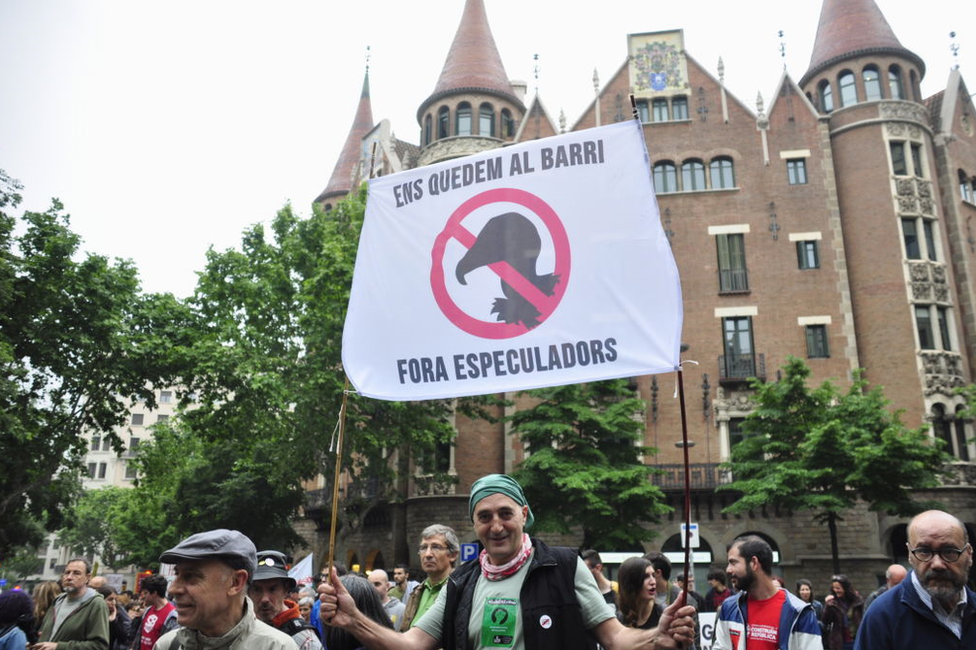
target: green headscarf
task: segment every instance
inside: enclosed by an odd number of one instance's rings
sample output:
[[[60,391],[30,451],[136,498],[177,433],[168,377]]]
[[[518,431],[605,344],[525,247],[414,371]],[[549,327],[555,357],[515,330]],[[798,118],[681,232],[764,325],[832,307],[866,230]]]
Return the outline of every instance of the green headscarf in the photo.
[[[529,506],[520,484],[509,476],[502,474],[492,474],[479,478],[472,486],[469,499],[469,518],[473,519],[475,506],[481,500],[493,494],[502,494],[511,498],[520,506]],[[530,507],[524,529],[528,530],[534,522],[534,517]]]

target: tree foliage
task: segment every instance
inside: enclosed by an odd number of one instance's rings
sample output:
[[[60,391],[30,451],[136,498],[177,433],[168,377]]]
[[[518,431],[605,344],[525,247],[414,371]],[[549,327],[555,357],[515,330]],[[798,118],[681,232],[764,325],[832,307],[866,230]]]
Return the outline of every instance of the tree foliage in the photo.
[[[807,384],[811,369],[801,360],[790,356],[784,367],[782,379],[769,383],[753,381],[755,409],[742,424],[744,439],[732,448],[730,461],[726,465],[735,480],[718,489],[740,492],[738,499],[724,510],[732,514],[772,504],[790,511],[812,511],[816,519],[829,526],[835,574],[840,572],[836,524],[859,499],[867,503],[870,509],[896,515],[910,515],[929,505],[913,497],[915,491],[936,486],[946,458],[935,439],[928,435],[925,428],[908,429],[891,410],[880,386],[869,389],[860,372],[856,372],[852,385],[845,393],[829,381],[811,389]]]
[[[154,440],[140,446],[138,484],[119,505],[119,515],[111,524],[120,556],[142,566],[153,566],[160,552],[188,534],[219,526],[242,530],[260,546],[286,550],[301,542],[291,526],[306,498],[306,481],[321,473],[331,482],[336,457],[332,441],[344,388],[341,360],[341,335],[364,210],[364,195],[353,195],[328,214],[317,211],[307,219],[300,218],[286,205],[266,228],[257,224],[244,232],[239,250],[209,251],[194,297],[187,302],[186,344],[168,352],[182,370],[178,393],[183,405],[179,417],[156,429]],[[416,453],[452,437],[450,402],[391,403],[350,396],[342,465],[373,490],[349,490],[341,515],[347,531],[357,527],[372,506],[397,496],[390,452],[402,448]]]
[[[654,533],[642,525],[654,521],[669,509],[663,502],[664,494],[649,481],[652,469],[641,462],[641,455],[657,453],[654,449],[642,446],[644,404],[624,379],[531,390],[524,393],[538,400],[535,406],[517,411],[508,418],[530,455],[522,462],[515,473],[533,507],[537,530],[567,533],[580,526],[583,531],[583,546],[616,549],[639,548],[639,542],[651,539]]]
[[[159,363],[160,352],[179,342],[180,326],[170,327],[181,315],[172,296],[141,295],[135,268],[131,263],[80,252],[80,238],[69,229],[69,219],[56,199],[47,212],[24,212],[20,236],[14,234],[16,219],[3,210],[18,207],[20,185],[0,171],[0,451],[0,554],[20,545],[40,543],[39,530],[31,520],[43,522],[50,531],[60,526],[64,506],[78,494],[80,462],[87,448],[82,432],[99,433],[120,448],[121,442],[113,429],[124,422],[133,395],[152,402],[151,386],[172,380],[171,370]]]

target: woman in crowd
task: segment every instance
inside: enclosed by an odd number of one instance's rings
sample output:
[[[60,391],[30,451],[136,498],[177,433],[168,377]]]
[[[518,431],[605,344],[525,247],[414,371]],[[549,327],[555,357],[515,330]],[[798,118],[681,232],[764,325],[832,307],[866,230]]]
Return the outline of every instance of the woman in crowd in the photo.
[[[108,607],[109,617],[109,650],[125,650],[128,646],[131,630],[131,621],[121,608],[117,600],[118,595],[115,589],[109,585],[105,585],[96,589],[104,598]]]
[[[643,629],[651,629],[657,626],[661,615],[661,607],[656,604],[656,581],[654,575],[654,568],[651,562],[640,556],[624,560],[618,571],[618,586],[619,608],[618,617],[625,626]]]
[[[378,593],[368,580],[360,576],[352,574],[341,576],[340,580],[355,602],[356,606],[364,615],[383,626],[393,629],[393,623],[385,609]],[[327,626],[323,645],[330,650],[356,650],[363,647],[362,643],[347,631],[337,627]]]
[[[0,594],[0,650],[26,650],[29,643],[28,634],[33,635],[34,628],[33,621],[33,605],[30,597],[27,593],[20,590],[11,590]]]
[[[812,604],[816,613],[817,619],[821,621],[824,607],[823,603],[818,600],[814,597],[812,584],[809,580],[801,579],[796,582],[796,593],[802,601]]]
[[[310,622],[311,611],[313,606],[314,600],[311,596],[305,596],[299,600],[298,604],[300,615],[305,621]]]
[[[39,582],[32,591],[32,597],[34,604],[34,632],[38,631],[48,610],[62,590],[58,582],[54,581]]]
[[[831,587],[832,598],[828,599],[823,612],[822,623],[824,630],[824,645],[827,650],[852,650],[856,633],[864,613],[864,602],[861,596],[853,588],[848,578],[843,575],[836,575],[832,577]]]

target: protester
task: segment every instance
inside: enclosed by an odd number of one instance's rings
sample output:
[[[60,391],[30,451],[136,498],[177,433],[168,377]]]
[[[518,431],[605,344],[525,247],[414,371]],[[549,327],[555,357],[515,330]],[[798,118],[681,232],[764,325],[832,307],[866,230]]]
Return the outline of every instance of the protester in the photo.
[[[708,572],[707,578],[710,588],[704,597],[703,612],[716,612],[720,608],[723,601],[734,593],[727,587],[727,577],[725,572],[720,569],[714,569]]]
[[[295,642],[286,634],[255,618],[253,603],[246,596],[248,584],[255,573],[257,561],[255,547],[251,540],[238,531],[218,529],[192,535],[161,555],[160,562],[175,564],[175,579],[168,589],[174,600],[180,629],[168,632],[157,641],[154,650],[295,650]]]
[[[617,610],[617,594],[619,590],[619,583],[609,580],[604,573],[604,567],[601,557],[597,551],[592,549],[582,551],[581,556],[596,581],[599,588],[606,602]]]
[[[812,605],[801,600],[784,589],[777,588],[772,581],[773,554],[770,545],[758,536],[750,535],[737,538],[729,545],[727,573],[739,593],[723,601],[716,624],[713,650],[765,650],[771,648],[787,648],[791,650],[822,650],[821,634]]]
[[[56,581],[46,581],[40,583],[35,586],[32,593],[32,597],[34,604],[34,634],[38,632],[48,610],[53,604],[56,599],[62,592],[60,584]]]
[[[285,555],[278,551],[270,550],[257,553],[257,567],[250,583],[248,595],[255,608],[255,613],[258,619],[290,636],[300,650],[323,650],[318,633],[301,615],[298,603],[286,597],[296,585],[296,581],[288,574]]]
[[[513,650],[552,648],[591,648],[590,629],[599,643],[610,650],[629,648],[674,648],[693,639],[692,607],[684,607],[683,598],[663,612],[659,626],[653,630],[639,630],[622,626],[607,606],[585,564],[575,550],[549,546],[525,533],[535,520],[519,483],[505,475],[488,475],[473,483],[469,499],[469,514],[484,549],[478,561],[464,564],[454,572],[431,609],[403,635],[376,623],[357,609],[354,600],[334,575],[324,590],[321,610],[324,623],[353,631],[366,648],[430,650],[440,647],[450,650],[480,643],[486,638],[489,646],[503,644]]]
[[[866,598],[864,607],[866,611],[877,598],[886,591],[900,583],[907,575],[907,570],[901,564],[892,564],[886,569],[885,576],[886,582],[873,592]]]
[[[109,646],[111,650],[124,650],[128,647],[131,631],[131,620],[123,608],[119,606],[117,599],[118,595],[114,588],[106,584],[95,589],[104,597],[108,609],[109,617]]]
[[[656,601],[657,584],[652,563],[643,557],[633,557],[623,561],[618,570],[618,585],[619,607],[618,618],[625,626],[643,629],[651,629],[657,626],[663,610]]]
[[[410,572],[409,565],[401,563],[396,565],[393,574],[395,585],[389,592],[389,597],[398,599],[406,605],[410,596],[420,583],[410,579]]]
[[[853,588],[849,579],[844,575],[836,575],[831,577],[831,590],[833,598],[829,599],[825,606],[822,616],[824,635],[824,647],[828,650],[853,650],[854,640],[864,612],[864,600]]]
[[[304,596],[298,602],[298,606],[300,615],[304,620],[309,621],[309,619],[314,601],[314,598],[310,596]]]
[[[355,575],[345,575],[340,580],[343,587],[352,599],[358,611],[373,623],[385,629],[394,630],[393,624],[382,602],[379,594],[367,579]],[[356,650],[365,646],[349,631],[336,627],[326,627],[325,646],[328,650]]]
[[[913,569],[907,578],[880,596],[866,612],[855,642],[855,650],[911,650],[953,648],[976,649],[976,593],[965,585],[973,564],[973,549],[965,526],[954,515],[941,511],[927,511],[915,517],[908,526],[909,561]]]
[[[29,637],[33,636],[33,604],[29,595],[21,590],[10,590],[0,594],[0,650],[26,650],[27,646],[34,641]]]
[[[814,597],[812,584],[809,580],[801,579],[796,582],[796,594],[801,600],[812,605],[819,621],[821,619],[824,607],[823,603]]]
[[[408,599],[400,630],[405,631],[421,618],[436,600],[452,572],[459,556],[459,542],[455,531],[450,527],[439,524],[433,524],[424,529],[418,549],[421,564],[428,577],[412,592]]]
[[[88,582],[91,576],[91,564],[85,558],[77,558],[68,561],[62,575],[62,584],[65,592],[57,598],[46,614],[39,633],[39,642],[33,646],[34,650],[57,650],[59,645],[70,646],[70,650],[109,650],[108,608],[103,598],[94,590],[88,587]]]

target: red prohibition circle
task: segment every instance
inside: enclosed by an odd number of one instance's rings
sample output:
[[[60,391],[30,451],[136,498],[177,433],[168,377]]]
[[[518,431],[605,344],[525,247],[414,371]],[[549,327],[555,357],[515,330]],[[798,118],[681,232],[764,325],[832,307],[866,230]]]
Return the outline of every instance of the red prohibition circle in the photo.
[[[569,241],[564,226],[555,211],[544,201],[534,194],[514,188],[498,188],[483,192],[465,201],[452,213],[444,229],[435,239],[432,251],[431,286],[435,300],[446,317],[461,330],[478,337],[489,339],[504,339],[517,337],[531,330],[523,324],[485,321],[467,314],[454,301],[449,294],[446,285],[443,264],[443,259],[447,244],[454,238],[467,249],[473,245],[476,236],[464,227],[463,220],[476,209],[492,203],[506,202],[521,205],[539,217],[548,231],[553,243],[555,255],[554,273],[560,277],[552,296],[546,296],[537,290],[503,261],[488,266],[520,292],[535,292],[531,297],[526,296],[540,312],[539,323],[544,322],[555,310],[567,289],[571,266]]]

